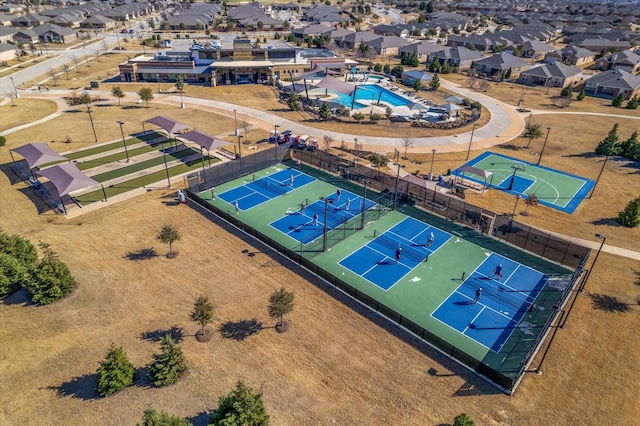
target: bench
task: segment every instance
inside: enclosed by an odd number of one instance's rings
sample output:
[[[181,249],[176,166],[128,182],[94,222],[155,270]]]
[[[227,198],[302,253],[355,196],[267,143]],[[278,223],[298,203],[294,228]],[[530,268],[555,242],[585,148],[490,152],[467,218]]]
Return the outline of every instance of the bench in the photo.
[[[220,148],[216,151],[223,156],[233,160],[237,159],[236,158],[236,154],[229,151],[225,149],[221,148]]]

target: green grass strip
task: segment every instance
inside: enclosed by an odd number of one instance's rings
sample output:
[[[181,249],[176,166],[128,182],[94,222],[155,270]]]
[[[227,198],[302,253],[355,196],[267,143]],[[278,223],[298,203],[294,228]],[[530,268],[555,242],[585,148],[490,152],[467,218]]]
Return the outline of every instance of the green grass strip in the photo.
[[[107,152],[111,150],[118,149],[123,147],[122,141],[116,142],[91,148],[76,152],[64,155],[66,157],[71,160],[75,160],[102,153]],[[139,143],[151,139],[159,138],[164,136],[155,132],[151,135],[144,135],[144,137],[135,138],[131,138],[126,140],[127,145]]]
[[[99,182],[103,182],[120,177],[138,172],[165,163],[162,156],[140,162],[134,163],[128,166],[108,171],[91,177],[93,179]],[[177,159],[181,159],[194,154],[200,154],[200,152],[191,148],[188,148],[166,154],[167,158],[167,162]]]
[[[149,174],[110,186],[105,188],[107,197],[110,197],[161,181],[166,178],[166,170],[163,169]],[[202,159],[197,159],[169,168],[169,175],[174,176],[189,172],[199,170],[202,166]],[[103,200],[102,188],[83,195],[75,197],[82,205],[87,205],[94,202]],[[210,158],[212,164],[221,161],[213,157],[205,157],[205,162],[207,165]]]
[[[76,164],[80,170],[86,170],[106,164],[117,162],[126,159],[126,153],[123,151],[96,159]],[[128,151],[129,153],[129,157],[132,158],[149,152],[158,151],[160,147],[157,145],[145,145]]]

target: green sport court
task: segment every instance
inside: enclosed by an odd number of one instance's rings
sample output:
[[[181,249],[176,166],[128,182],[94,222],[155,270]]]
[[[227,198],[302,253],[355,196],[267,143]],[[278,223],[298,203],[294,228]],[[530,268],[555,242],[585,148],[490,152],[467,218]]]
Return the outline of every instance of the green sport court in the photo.
[[[370,191],[364,199],[362,187],[308,167],[296,168],[286,162],[233,180],[196,194],[198,204],[232,221],[242,222],[243,229],[278,248],[287,255],[294,253],[304,259],[301,263],[324,278],[345,283],[339,288],[351,295],[358,294],[358,300],[367,299],[367,304],[444,352],[483,375],[507,391],[513,390],[558,305],[563,302],[573,271],[482,234],[423,211],[415,214],[392,209],[383,195]],[[326,252],[321,248],[325,231],[333,243]]]
[[[528,199],[528,194],[535,194],[541,204],[569,213],[573,213],[582,200],[586,198],[595,185],[594,181],[589,179],[526,162],[492,152],[485,152],[451,173],[457,176],[497,189]],[[485,177],[473,172],[474,168],[491,173],[490,182],[486,182]]]

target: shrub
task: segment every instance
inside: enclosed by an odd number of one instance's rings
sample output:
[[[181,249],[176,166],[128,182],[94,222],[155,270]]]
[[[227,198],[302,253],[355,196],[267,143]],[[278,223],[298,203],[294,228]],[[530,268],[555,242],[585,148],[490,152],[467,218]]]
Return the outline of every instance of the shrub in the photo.
[[[133,364],[129,361],[122,347],[115,347],[112,343],[108,352],[105,358],[101,363],[97,371],[97,389],[99,394],[104,397],[111,395],[129,386],[133,383],[133,379],[135,371]]]
[[[210,425],[220,426],[235,425],[268,426],[269,422],[269,416],[266,411],[261,393],[256,393],[249,387],[245,385],[242,381],[238,381],[235,389],[231,391],[228,395],[224,396],[219,399],[219,407],[210,418]]]
[[[161,353],[153,355],[154,361],[148,366],[148,374],[154,384],[159,387],[167,386],[175,383],[187,369],[186,360],[181,349],[174,341],[168,333],[162,340],[161,345]]]
[[[453,426],[475,426],[475,422],[465,413],[462,413],[455,417]]]
[[[4,136],[0,136],[0,146],[5,146],[6,142],[6,138]]]
[[[624,226],[629,227],[636,227],[640,222],[640,197],[637,197],[628,203],[623,211],[620,212],[618,216],[618,222]]]
[[[15,258],[28,269],[31,269],[38,259],[38,255],[35,247],[29,240],[17,235],[10,235],[0,232],[0,253],[5,253]]]
[[[44,305],[51,303],[68,295],[75,287],[76,283],[67,266],[64,262],[60,261],[56,253],[49,249],[49,245],[40,242],[39,246],[44,253],[44,257],[35,266],[30,276],[25,285],[31,296],[33,302]]]
[[[160,412],[152,409],[146,409],[143,416],[143,421],[142,425],[138,424],[138,426],[191,426],[191,424],[185,420],[179,417],[170,415],[164,412]]]
[[[4,253],[0,253],[0,297],[12,294],[19,289],[25,279],[27,270],[25,266],[14,257]]]

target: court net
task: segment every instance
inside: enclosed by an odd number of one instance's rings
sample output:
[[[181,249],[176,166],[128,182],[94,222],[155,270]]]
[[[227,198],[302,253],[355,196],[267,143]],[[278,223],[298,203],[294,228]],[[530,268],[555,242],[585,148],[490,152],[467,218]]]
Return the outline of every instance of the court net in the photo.
[[[428,254],[426,251],[417,250],[414,244],[402,238],[398,238],[394,237],[387,232],[381,233],[374,229],[374,242],[378,242],[394,250],[394,253],[398,248],[402,248],[402,255],[409,257],[416,261],[420,262],[425,260]]]
[[[286,194],[286,187],[281,184],[281,183],[270,178],[265,178],[255,179],[254,177],[253,183],[258,186],[266,190],[271,193],[278,195],[282,195]]]
[[[482,278],[475,276],[471,276],[465,281],[464,285],[468,285],[474,289],[474,291],[482,288],[481,297],[487,297],[492,298],[500,302],[506,303],[518,310],[524,310],[531,306],[535,300],[535,297],[527,296],[517,291],[505,286],[498,285],[489,278]]]

